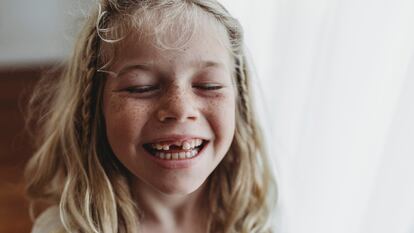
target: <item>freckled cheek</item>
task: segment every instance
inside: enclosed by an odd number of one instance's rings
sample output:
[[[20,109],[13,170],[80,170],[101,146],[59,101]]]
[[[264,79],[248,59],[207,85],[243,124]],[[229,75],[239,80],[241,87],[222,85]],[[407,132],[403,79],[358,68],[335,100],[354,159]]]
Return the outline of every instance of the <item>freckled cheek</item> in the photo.
[[[110,142],[113,147],[122,147],[130,144],[131,146],[139,140],[141,130],[144,126],[149,117],[148,114],[150,110],[148,105],[140,104],[135,101],[130,100],[117,97],[112,97],[108,102],[105,109],[105,119],[108,138]],[[115,148],[112,149],[116,150]]]
[[[209,104],[208,114],[209,122],[215,134],[216,140],[220,141],[223,143],[227,143],[231,142],[234,134],[235,120],[235,102],[234,98],[228,97],[226,98],[222,98],[215,101],[211,101]]]

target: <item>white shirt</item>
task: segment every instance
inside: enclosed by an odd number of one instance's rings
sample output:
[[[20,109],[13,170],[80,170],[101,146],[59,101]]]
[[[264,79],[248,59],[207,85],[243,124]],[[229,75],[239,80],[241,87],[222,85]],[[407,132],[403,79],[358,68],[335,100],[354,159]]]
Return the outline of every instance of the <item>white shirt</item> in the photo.
[[[32,229],[31,233],[56,233],[63,229],[62,223],[61,223],[60,219],[60,215],[59,211],[58,206],[52,206],[47,209],[38,216],[35,221]]]

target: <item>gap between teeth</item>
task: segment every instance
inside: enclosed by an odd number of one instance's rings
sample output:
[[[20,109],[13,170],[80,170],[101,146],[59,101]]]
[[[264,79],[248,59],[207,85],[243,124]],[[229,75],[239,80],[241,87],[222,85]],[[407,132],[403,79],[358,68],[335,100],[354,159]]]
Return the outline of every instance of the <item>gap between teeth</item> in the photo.
[[[195,140],[186,141],[178,143],[180,145],[176,145],[182,147],[182,149],[186,150],[193,149],[196,147],[201,145],[202,144],[202,140],[200,139],[193,139]],[[171,145],[175,145],[177,144],[163,145],[160,144],[156,143],[158,144],[151,144],[151,146],[153,149],[160,150],[168,151]]]

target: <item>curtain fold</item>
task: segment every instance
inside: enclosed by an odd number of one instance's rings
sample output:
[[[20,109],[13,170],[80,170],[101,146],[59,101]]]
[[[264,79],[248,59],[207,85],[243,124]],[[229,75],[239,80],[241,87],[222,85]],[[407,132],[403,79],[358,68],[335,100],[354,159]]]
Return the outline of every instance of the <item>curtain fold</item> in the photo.
[[[254,83],[258,97],[257,105],[267,138],[267,144],[274,160],[280,195],[274,223],[278,233],[414,233],[414,225],[414,96],[414,0],[322,0],[308,1],[304,0],[250,1],[239,2],[228,0],[223,2],[241,21],[246,31],[246,42],[253,61],[257,79]]]

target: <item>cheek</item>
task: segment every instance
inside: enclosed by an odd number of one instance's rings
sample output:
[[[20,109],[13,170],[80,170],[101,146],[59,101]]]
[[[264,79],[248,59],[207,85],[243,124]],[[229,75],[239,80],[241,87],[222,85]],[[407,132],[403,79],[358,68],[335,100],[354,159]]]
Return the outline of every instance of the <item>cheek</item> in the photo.
[[[223,143],[229,145],[233,139],[235,127],[235,98],[231,95],[224,98],[220,98],[210,102],[209,107],[210,108],[208,118],[211,125],[215,134],[218,143]]]
[[[148,105],[140,104],[129,99],[114,95],[112,95],[105,99],[104,104],[104,113],[108,140],[116,155],[120,151],[122,155],[127,150],[134,150],[135,143],[139,140],[139,135],[148,117],[148,112],[150,112]]]
[[[228,100],[230,101],[224,101],[214,108],[214,117],[216,122],[222,129],[223,130],[228,128],[230,132],[233,127],[235,123],[235,104],[233,100]]]

